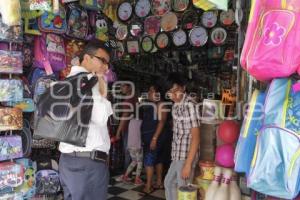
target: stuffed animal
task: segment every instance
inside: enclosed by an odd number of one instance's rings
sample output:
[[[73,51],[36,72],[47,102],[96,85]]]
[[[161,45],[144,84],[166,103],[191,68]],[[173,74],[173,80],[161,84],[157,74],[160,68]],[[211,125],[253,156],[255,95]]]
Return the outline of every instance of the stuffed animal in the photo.
[[[10,1],[4,0],[0,0],[0,12],[2,16],[2,22],[9,26],[13,26],[20,25],[21,21],[21,10],[20,1],[18,0],[8,0]]]

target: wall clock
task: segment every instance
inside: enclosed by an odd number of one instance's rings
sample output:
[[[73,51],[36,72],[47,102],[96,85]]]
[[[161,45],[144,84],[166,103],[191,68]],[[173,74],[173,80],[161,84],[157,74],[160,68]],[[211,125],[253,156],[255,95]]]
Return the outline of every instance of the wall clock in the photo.
[[[202,16],[201,21],[204,27],[209,28],[211,28],[215,26],[217,22],[217,11],[206,11],[208,12],[204,12]]]
[[[131,4],[128,2],[124,2],[120,4],[117,10],[117,15],[119,20],[123,22],[128,21],[131,17],[133,13],[133,9]]]
[[[170,46],[170,39],[169,35],[165,32],[161,32],[157,34],[155,40],[155,44],[158,49],[165,49]]]
[[[200,26],[196,27],[194,27],[190,32],[189,37],[189,41],[192,46],[197,47],[203,46],[207,43],[208,39],[208,35],[206,29]]]
[[[211,38],[212,42],[216,45],[220,45],[224,44],[227,37],[227,33],[225,29],[221,27],[217,27],[216,29],[215,27],[211,33]]]
[[[173,33],[172,40],[173,44],[177,47],[185,45],[187,41],[187,35],[185,31],[181,29],[178,30]]]
[[[152,0],[152,4],[151,11],[152,9],[152,14],[157,16],[161,16],[170,11],[171,9],[171,0]]]
[[[153,50],[154,46],[154,42],[152,38],[149,36],[144,36],[141,41],[141,48],[142,48],[144,52],[149,53]]]
[[[135,15],[141,18],[143,18],[149,15],[151,11],[151,4],[149,0],[138,0],[135,6]]]

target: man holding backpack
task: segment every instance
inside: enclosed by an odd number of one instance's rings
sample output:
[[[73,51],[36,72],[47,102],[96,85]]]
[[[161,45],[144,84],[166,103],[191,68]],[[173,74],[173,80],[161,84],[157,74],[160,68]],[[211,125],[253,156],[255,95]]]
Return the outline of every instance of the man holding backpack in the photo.
[[[69,77],[83,73],[90,73],[86,76],[90,79],[93,75],[97,75],[98,81],[92,88],[93,105],[85,147],[81,147],[61,142],[59,148],[61,155],[59,165],[60,180],[64,191],[64,200],[92,200],[107,199],[107,191],[109,180],[109,174],[107,160],[110,147],[110,140],[107,125],[107,121],[110,115],[113,113],[111,103],[106,99],[107,91],[106,83],[103,78],[108,69],[108,65],[110,58],[111,49],[109,44],[98,41],[92,41],[86,45],[84,49],[79,56],[80,66],[72,66]]]

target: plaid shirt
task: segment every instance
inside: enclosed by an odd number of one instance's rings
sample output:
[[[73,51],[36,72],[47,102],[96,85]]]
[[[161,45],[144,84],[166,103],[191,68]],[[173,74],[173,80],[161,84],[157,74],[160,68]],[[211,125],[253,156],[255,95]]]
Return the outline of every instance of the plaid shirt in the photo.
[[[186,160],[188,156],[188,153],[190,148],[192,136],[191,133],[191,128],[200,127],[200,122],[197,110],[197,107],[190,97],[188,97],[185,95],[180,103],[176,103],[174,104],[172,109],[173,123],[173,133],[172,150],[171,157],[172,155],[172,160]],[[196,155],[195,160],[197,160],[199,156],[199,149]]]

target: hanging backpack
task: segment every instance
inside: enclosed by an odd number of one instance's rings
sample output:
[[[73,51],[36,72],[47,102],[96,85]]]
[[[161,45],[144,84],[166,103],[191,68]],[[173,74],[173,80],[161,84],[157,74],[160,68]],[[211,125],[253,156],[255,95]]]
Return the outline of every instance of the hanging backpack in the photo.
[[[36,35],[40,35],[41,33],[38,29],[38,17],[39,17],[45,12],[42,10],[30,10],[31,0],[22,0],[21,2],[20,0],[21,6],[21,15],[23,20],[24,18],[24,33]]]
[[[21,80],[13,79],[0,79],[0,102],[15,101],[22,101],[23,97],[23,87],[22,82]]]
[[[242,67],[258,80],[269,80],[273,78],[287,77],[296,72],[297,70],[300,74],[300,37],[298,37],[298,31],[300,27],[300,1],[278,0],[254,0],[252,3],[246,36],[241,56],[241,63]]]
[[[3,23],[1,15],[0,16],[0,41],[15,42],[22,42],[23,38],[23,35],[22,24],[18,25],[8,26],[7,24]]]
[[[265,102],[264,111],[264,118],[263,127],[259,130],[249,176],[248,179],[248,186],[254,190],[268,195],[286,199],[292,199],[296,197],[300,190],[300,142],[299,138],[300,128],[300,114],[299,110],[300,106],[300,93],[296,93],[291,90],[293,82],[291,79],[274,79],[269,88]]]
[[[85,8],[89,10],[98,11],[103,9],[105,5],[105,0],[80,0],[80,5],[81,5]]]
[[[263,118],[264,116],[263,111],[266,94],[263,92],[256,89],[253,93],[250,101],[248,107],[242,126],[239,138],[236,148],[234,160],[235,162],[235,171],[237,172],[244,173],[248,176],[253,155],[256,143],[256,138],[259,131],[262,126]]]
[[[109,36],[114,36],[116,31],[114,27],[113,28],[113,24],[112,20],[107,17],[101,12],[90,12],[90,23],[94,34],[94,38],[103,41],[107,41],[109,40]]]
[[[69,74],[71,70],[71,67],[75,65],[79,65],[79,59],[78,57],[82,50],[83,50],[85,43],[82,41],[70,40],[66,42],[66,59],[67,67],[63,70],[60,73],[60,79],[65,79]]]
[[[35,176],[37,169],[37,164],[31,160],[30,159],[22,158],[24,159],[20,159],[16,160],[16,163],[23,165],[24,169],[24,180],[23,184],[16,188],[16,192],[21,192],[23,195],[24,199],[30,199],[35,195],[36,191],[36,183]]]
[[[61,34],[65,33],[67,28],[66,13],[64,7],[60,6],[59,9],[60,10],[56,13],[51,12],[53,11],[44,12],[41,16],[38,21],[39,29],[43,32],[54,33]]]
[[[24,180],[24,168],[22,165],[12,162],[1,162],[0,165],[0,194],[5,194],[13,192],[16,188],[22,185]]]
[[[56,194],[61,190],[61,188],[58,171],[58,165],[56,161],[52,159],[43,159],[41,160],[36,160],[37,164],[36,183],[36,193],[39,194],[45,194],[49,195]]]
[[[8,160],[11,159],[20,158],[23,156],[22,147],[22,141],[20,136],[0,136],[0,161]]]
[[[40,36],[36,36],[35,38],[34,45],[34,55],[35,59],[34,64],[35,67],[44,68],[44,69],[49,71],[51,67],[52,71],[59,71],[65,68],[66,66],[66,53],[65,48],[64,41],[62,37],[58,35],[50,33],[44,33]],[[51,75],[51,72],[47,72],[50,73]]]
[[[67,16],[67,26],[66,35],[69,37],[81,40],[85,40],[87,38],[89,31],[89,20],[87,11],[82,7],[76,3],[66,4]]]

